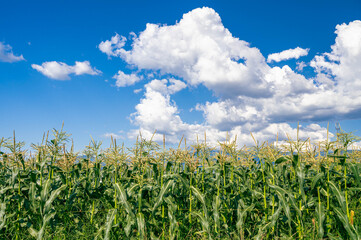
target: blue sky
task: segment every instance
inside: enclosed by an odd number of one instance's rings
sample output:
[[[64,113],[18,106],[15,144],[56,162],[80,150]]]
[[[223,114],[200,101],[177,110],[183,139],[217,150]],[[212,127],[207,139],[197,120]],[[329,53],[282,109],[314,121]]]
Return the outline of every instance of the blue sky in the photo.
[[[0,94],[1,109],[0,120],[0,136],[10,137],[15,129],[18,137],[28,143],[41,141],[43,133],[54,128],[60,128],[65,121],[65,130],[71,133],[79,150],[87,144],[91,136],[108,144],[110,134],[129,145],[140,130],[144,136],[149,136],[156,128],[159,133],[157,140],[165,133],[170,143],[184,135],[191,140],[207,131],[211,140],[222,140],[227,132],[233,136],[237,135],[241,142],[249,143],[251,131],[261,140],[272,140],[278,132],[292,134],[299,119],[304,134],[318,141],[325,136],[325,127],[329,121],[333,132],[336,119],[346,131],[360,131],[361,116],[360,83],[361,38],[361,2],[356,0],[336,1],[321,1],[30,1],[3,1],[0,19]],[[267,58],[274,53],[273,58]]]

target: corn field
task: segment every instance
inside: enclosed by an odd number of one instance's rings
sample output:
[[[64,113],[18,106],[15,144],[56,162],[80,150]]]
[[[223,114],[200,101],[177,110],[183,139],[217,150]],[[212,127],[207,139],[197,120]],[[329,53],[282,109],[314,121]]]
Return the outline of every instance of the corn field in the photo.
[[[205,139],[189,146],[183,138],[177,148],[168,148],[151,140],[144,139],[140,136],[132,148],[126,148],[112,139],[111,147],[103,149],[102,143],[92,140],[82,153],[75,153],[69,136],[65,131],[56,129],[44,136],[42,143],[31,145],[32,153],[24,150],[24,143],[16,140],[15,133],[12,138],[0,138],[0,239],[282,239],[361,239],[361,152],[349,149],[351,144],[359,139],[350,133],[340,132],[335,141],[328,140],[318,143],[312,143],[308,140],[290,139],[282,145],[255,142],[255,146],[238,148],[236,139],[229,139],[212,148]]]

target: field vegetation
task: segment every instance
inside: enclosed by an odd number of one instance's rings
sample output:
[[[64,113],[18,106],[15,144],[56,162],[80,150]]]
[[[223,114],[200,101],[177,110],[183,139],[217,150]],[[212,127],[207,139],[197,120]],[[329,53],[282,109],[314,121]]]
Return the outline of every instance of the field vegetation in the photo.
[[[255,139],[255,146],[238,148],[236,139],[229,139],[215,147],[207,144],[205,135],[198,143],[188,146],[185,139],[181,140],[177,148],[168,148],[151,140],[144,139],[140,136],[132,148],[126,148],[112,139],[111,147],[103,149],[101,143],[92,139],[82,154],[74,152],[70,137],[65,131],[53,129],[52,134],[46,134],[41,144],[32,144],[32,154],[24,149],[24,143],[17,141],[15,135],[11,139],[0,138],[0,239],[282,239],[361,239],[361,151],[350,151],[350,145],[358,139],[350,133],[340,132],[335,141],[328,140],[311,144],[310,140],[290,139],[284,144],[258,143]]]

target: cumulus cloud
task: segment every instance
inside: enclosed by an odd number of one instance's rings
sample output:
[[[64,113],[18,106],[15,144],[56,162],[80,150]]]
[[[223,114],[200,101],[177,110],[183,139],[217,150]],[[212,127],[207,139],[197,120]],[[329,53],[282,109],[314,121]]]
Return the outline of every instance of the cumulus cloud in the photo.
[[[114,48],[110,54],[113,56],[117,55],[130,64],[134,65],[141,69],[159,70],[164,73],[171,73],[183,79],[189,84],[195,86],[202,84],[211,89],[219,95],[228,96],[232,95],[236,96],[240,94],[266,96],[271,94],[264,79],[261,77],[268,67],[264,60],[264,58],[258,49],[250,47],[248,43],[233,37],[229,31],[223,25],[220,17],[213,9],[207,8],[196,9],[184,15],[182,19],[177,24],[169,26],[162,26],[154,24],[147,24],[145,29],[139,36],[134,38],[132,45],[132,49],[128,51],[122,48],[118,48],[113,44]],[[120,39],[117,34],[113,38]]]
[[[136,124],[146,128],[150,129],[157,125],[157,130],[164,132],[170,130],[176,132],[181,128],[184,124],[178,115],[178,109],[176,105],[170,101],[170,95],[184,88],[185,84],[178,80],[172,79],[168,81],[167,79],[159,80],[156,79],[145,85],[146,93],[145,91],[145,96],[141,101],[136,107],[137,112],[132,115],[133,120],[132,121]],[[172,83],[169,86],[168,82]]]
[[[154,80],[145,85],[145,92],[132,117],[132,122],[145,134],[152,135],[155,129],[159,130],[159,139],[163,133],[172,138],[179,139],[182,134],[192,139],[197,133],[203,134],[206,130],[211,139],[221,140],[228,133],[236,135],[245,143],[253,142],[249,134],[251,131],[259,140],[272,138],[279,132],[296,132],[287,122],[305,121],[314,122],[335,119],[361,117],[361,69],[358,65],[361,61],[361,20],[336,26],[336,40],[330,52],[315,56],[311,63],[298,63],[297,72],[287,65],[271,67],[259,50],[248,43],[235,37],[223,26],[220,16],[212,9],[204,7],[185,13],[180,21],[173,25],[147,24],[145,30],[138,35],[134,36],[129,50],[116,46],[120,40],[115,40],[110,55],[119,57],[129,64],[140,70],[145,70],[166,76],[170,75],[180,79],[183,84],[175,83],[172,91],[170,80]],[[200,85],[204,86],[218,98],[216,101],[197,104],[195,109],[203,113],[204,120],[202,124],[186,123],[181,119],[177,105],[170,97],[179,87],[183,88],[187,85],[194,88]],[[268,56],[268,61],[279,61],[307,55],[309,50],[298,47]],[[312,124],[301,128],[301,132],[310,136],[316,141],[325,138],[327,130],[317,125]],[[312,67],[317,71],[314,77],[307,77],[299,73],[306,64]],[[128,134],[133,136],[139,132],[135,130]]]
[[[160,80],[154,79],[149,83],[145,85],[145,88],[148,90],[156,91],[165,95],[168,94],[168,95],[173,94],[180,91],[185,88],[186,88],[186,84],[183,82],[179,80],[173,79],[168,79],[170,80],[164,79]],[[170,85],[167,85],[169,81]]]
[[[70,66],[62,62],[51,61],[49,62],[45,62],[41,64],[43,65],[31,64],[32,68],[38,71],[44,75],[50,78],[57,80],[69,80],[70,78],[69,74],[82,75],[86,74],[93,75],[97,75],[101,74],[101,71],[97,70],[96,68],[92,68],[89,61],[78,62],[76,60],[75,65],[71,66]]]
[[[111,38],[111,40],[102,41],[98,46],[101,52],[106,53],[109,59],[112,56],[117,56],[124,51],[122,49],[126,42],[126,38],[117,34]]]
[[[346,24],[337,25],[335,33],[337,34],[335,44],[331,46],[332,52],[316,56],[311,62],[311,66],[315,68],[317,72],[327,74],[333,77],[338,84],[338,88],[342,88],[347,91],[351,91],[360,90],[361,86],[361,69],[360,65],[361,61],[361,21],[357,20]]]
[[[278,134],[280,140],[286,140],[290,137],[296,140],[297,130],[293,128],[287,123],[275,123],[262,125],[250,124],[245,120],[246,124],[241,123],[229,130],[216,127],[210,123],[206,124],[193,124],[185,123],[180,117],[177,105],[171,100],[171,96],[167,88],[167,80],[154,80],[145,86],[146,92],[140,102],[136,107],[136,112],[132,114],[132,122],[140,127],[127,133],[129,138],[136,138],[141,133],[142,137],[148,138],[152,137],[156,141],[162,141],[164,134],[168,143],[176,143],[180,140],[180,136],[184,136],[189,141],[196,141],[197,137],[203,138],[205,132],[206,134],[208,143],[215,144],[219,141],[223,141],[229,138],[237,138],[239,144],[253,145],[253,139],[250,134],[252,131],[257,141],[270,141],[275,140]],[[311,124],[305,127],[301,126],[299,136],[302,140],[309,137],[314,141],[321,141],[327,137],[327,129],[323,128],[316,124]],[[219,113],[219,117],[223,117],[224,113]],[[237,109],[232,109],[236,114]],[[224,119],[221,119],[221,122],[225,123]],[[155,130],[157,130],[156,134],[153,136]]]
[[[11,46],[2,42],[0,42],[0,61],[3,62],[9,62],[9,63],[21,61],[25,60],[23,56],[23,55],[18,56],[14,55],[13,51]]]
[[[178,109],[176,105],[170,101],[170,96],[168,93],[168,87],[166,86],[167,80],[154,80],[145,86],[146,89],[145,96],[135,108],[137,112],[132,115],[132,121],[136,124],[149,131],[153,131],[156,129],[161,133],[168,132],[172,132],[173,135],[181,129],[184,124],[178,115]]]
[[[122,87],[134,85],[135,83],[140,81],[141,79],[142,78],[133,73],[131,74],[126,74],[120,70],[119,69],[118,73],[113,76],[114,79],[116,79],[116,84],[114,84],[118,87]]]
[[[275,53],[268,55],[267,61],[268,63],[273,62],[273,61],[278,62],[291,59],[297,59],[303,56],[304,56],[308,55],[309,49],[305,49],[298,47],[294,49],[285,50],[279,53]]]

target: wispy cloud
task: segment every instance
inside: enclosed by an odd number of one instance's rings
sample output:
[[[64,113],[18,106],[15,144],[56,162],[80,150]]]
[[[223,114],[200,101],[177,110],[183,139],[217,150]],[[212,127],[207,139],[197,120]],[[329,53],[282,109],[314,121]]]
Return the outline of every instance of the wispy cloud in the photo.
[[[268,64],[269,63],[275,61],[273,62],[278,62],[291,59],[297,59],[303,56],[307,56],[309,51],[309,49],[305,49],[298,47],[294,49],[285,50],[279,53],[274,53],[269,55],[267,59]]]
[[[308,65],[304,62],[303,61],[295,63],[297,64],[296,70],[300,71],[304,71],[302,70]]]
[[[124,139],[124,138],[120,133],[122,133],[122,131],[119,131],[119,133],[109,133],[110,132],[103,134],[104,139],[105,138],[109,138],[118,139]]]
[[[9,62],[9,63],[21,61],[25,60],[22,54],[18,56],[14,55],[13,51],[11,46],[2,42],[0,42],[0,61],[3,62]]]

